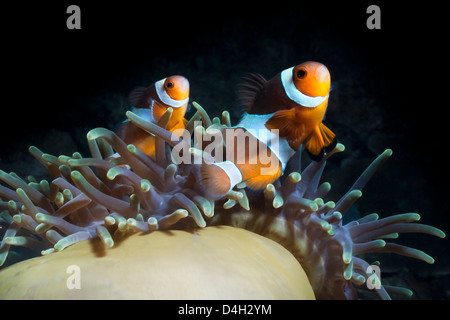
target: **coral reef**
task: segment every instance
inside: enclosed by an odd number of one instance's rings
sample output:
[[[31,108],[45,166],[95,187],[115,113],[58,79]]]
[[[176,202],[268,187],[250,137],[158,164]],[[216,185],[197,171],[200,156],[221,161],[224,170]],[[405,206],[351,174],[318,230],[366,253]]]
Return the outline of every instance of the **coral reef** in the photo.
[[[119,240],[131,233],[173,229],[190,229],[223,224],[252,231],[280,243],[294,255],[305,270],[317,299],[352,299],[357,297],[355,287],[362,286],[369,277],[369,264],[361,256],[369,252],[391,252],[433,263],[433,259],[422,251],[385,241],[397,238],[399,233],[411,232],[426,233],[443,238],[446,234],[433,227],[416,223],[421,217],[415,213],[400,214],[381,219],[374,213],[344,225],[342,218],[352,205],[362,194],[361,189],[393,152],[387,149],[367,168],[344,196],[336,202],[324,200],[331,187],[329,183],[319,181],[327,160],[333,154],[344,150],[344,146],[339,144],[319,162],[311,162],[303,171],[300,165],[301,152],[291,160],[293,171],[285,176],[284,180],[269,184],[262,194],[246,194],[244,182],[228,193],[223,204],[206,198],[196,182],[198,178],[197,164],[174,164],[170,148],[188,147],[192,157],[213,158],[210,154],[164,129],[170,118],[170,108],[155,125],[128,111],[126,116],[137,126],[156,135],[156,161],[150,158],[132,145],[127,145],[112,131],[101,128],[91,130],[87,135],[91,156],[85,159],[78,153],[68,156],[54,156],[44,153],[35,147],[30,147],[29,152],[47,168],[52,180],[35,181],[31,176],[28,183],[13,173],[0,172],[0,179],[16,190],[0,186],[0,204],[3,239],[0,246],[0,266],[5,262],[11,247],[24,246],[48,254],[84,240],[98,237],[105,247],[112,247]],[[211,119],[201,106],[194,102],[197,112],[185,127],[193,135],[204,136],[210,127],[230,126],[229,114],[225,111],[220,118]],[[381,285],[376,291],[382,299],[389,299],[391,293],[412,294],[408,289]],[[203,126],[197,124],[201,118]]]

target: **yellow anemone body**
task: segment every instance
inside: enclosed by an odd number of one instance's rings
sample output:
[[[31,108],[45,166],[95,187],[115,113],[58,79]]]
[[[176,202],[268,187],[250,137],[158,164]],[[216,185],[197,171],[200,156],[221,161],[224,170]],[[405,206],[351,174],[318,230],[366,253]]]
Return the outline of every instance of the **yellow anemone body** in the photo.
[[[60,252],[24,261],[0,271],[0,299],[315,299],[314,294],[306,274],[299,263],[290,252],[276,242],[244,229],[225,226],[216,226],[202,229],[188,230],[156,231],[149,234],[135,234],[109,248],[97,245],[99,240],[85,241],[76,244]]]

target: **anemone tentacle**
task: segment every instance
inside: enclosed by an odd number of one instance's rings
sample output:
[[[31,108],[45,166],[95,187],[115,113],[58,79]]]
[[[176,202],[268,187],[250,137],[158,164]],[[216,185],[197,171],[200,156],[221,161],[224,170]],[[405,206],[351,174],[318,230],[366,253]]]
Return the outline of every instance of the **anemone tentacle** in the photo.
[[[34,147],[30,147],[29,153],[46,167],[51,177],[50,181],[25,181],[13,173],[0,172],[0,179],[15,190],[0,185],[0,222],[3,238],[0,244],[0,266],[6,262],[11,246],[25,246],[45,254],[60,251],[77,242],[98,237],[106,248],[114,246],[116,241],[129,233],[184,228],[196,228],[224,224],[253,231],[278,242],[290,251],[304,268],[318,299],[357,299],[356,286],[360,286],[368,280],[368,264],[360,255],[373,252],[391,252],[433,263],[435,259],[420,250],[389,242],[405,232],[424,233],[442,238],[446,235],[438,228],[416,223],[421,217],[415,213],[400,214],[381,219],[374,213],[344,224],[342,220],[347,211],[362,195],[362,190],[373,175],[393,153],[389,148],[376,158],[342,197],[336,201],[325,199],[331,187],[328,182],[321,183],[321,176],[329,157],[346,149],[340,143],[319,162],[311,162],[303,171],[300,164],[300,151],[291,160],[291,172],[286,172],[284,181],[277,180],[259,193],[246,193],[245,182],[238,185],[221,200],[210,199],[198,185],[198,164],[175,164],[167,153],[167,147],[188,147],[191,156],[213,162],[213,156],[190,141],[186,141],[164,129],[172,114],[170,109],[157,124],[148,122],[131,112],[125,114],[136,126],[155,135],[157,142],[155,159],[148,156],[134,146],[125,144],[114,132],[104,128],[93,129],[86,135],[91,156],[83,158],[79,153],[58,157],[45,153]],[[211,118],[199,104],[194,102],[197,111],[186,125],[188,132],[200,137],[218,128],[231,126],[229,113],[224,111],[220,118]],[[412,294],[408,289],[382,285],[377,292],[382,299],[390,299],[390,294]]]

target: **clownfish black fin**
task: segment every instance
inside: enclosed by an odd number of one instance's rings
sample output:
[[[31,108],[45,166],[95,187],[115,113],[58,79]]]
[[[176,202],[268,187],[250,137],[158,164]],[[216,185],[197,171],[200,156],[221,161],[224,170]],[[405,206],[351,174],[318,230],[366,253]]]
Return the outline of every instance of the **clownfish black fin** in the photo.
[[[327,127],[322,123],[313,132],[309,138],[305,143],[305,148],[309,155],[311,159],[315,161],[319,161],[323,159],[324,154],[330,152],[336,147],[337,143],[337,139],[335,134]]]
[[[129,125],[130,127],[130,122],[128,121],[126,122],[121,123],[115,131],[116,134],[124,141],[127,134]]]
[[[305,149],[309,156],[311,160],[318,162],[319,162],[323,159],[324,155],[324,151],[325,150],[321,149],[318,154],[314,154],[310,152],[306,147]]]
[[[238,86],[238,99],[242,108],[247,112],[249,112],[253,105],[256,97],[261,91],[263,89],[264,85],[267,81],[264,77],[259,74],[250,73],[246,76],[242,78],[242,82]]]
[[[147,89],[146,87],[137,87],[131,91],[128,97],[128,100],[131,105],[136,108],[142,108],[146,106],[143,106],[144,102],[143,99]]]

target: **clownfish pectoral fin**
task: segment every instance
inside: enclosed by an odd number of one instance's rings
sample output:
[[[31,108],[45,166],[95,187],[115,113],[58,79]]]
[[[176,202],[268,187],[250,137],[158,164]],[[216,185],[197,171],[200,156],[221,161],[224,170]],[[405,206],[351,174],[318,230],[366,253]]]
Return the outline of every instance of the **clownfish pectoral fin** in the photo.
[[[242,82],[238,86],[238,99],[243,109],[247,112],[249,112],[253,105],[256,97],[263,89],[264,85],[267,81],[264,77],[259,74],[252,74],[252,73],[247,76],[242,78]]]
[[[142,108],[146,107],[145,103],[145,99],[144,97],[146,93],[147,88],[145,87],[138,87],[131,91],[131,92],[128,97],[129,102],[133,107],[138,108]]]
[[[331,130],[321,123],[318,127],[315,128],[310,136],[305,143],[305,148],[310,156],[311,160],[318,161],[322,160],[324,153],[333,150],[337,143],[337,140],[335,134]]]
[[[255,175],[255,174],[249,179],[245,181],[247,187],[252,190],[255,191],[259,191],[264,189],[269,183],[273,183],[276,180],[281,176],[282,172],[281,164],[277,165],[272,168],[267,168],[269,167],[263,168],[267,171],[263,174],[262,173],[262,168],[258,168],[257,171],[258,169],[259,174]],[[257,166],[252,166],[255,167]]]
[[[279,136],[288,140],[290,144],[296,144],[302,137],[305,131],[305,127],[303,123],[299,123],[296,120],[295,108],[290,109],[278,111],[266,122],[265,126],[270,130],[278,130]]]
[[[188,121],[184,118],[181,119],[175,123],[171,125],[170,129],[167,130],[171,132],[173,133],[176,133],[178,135],[182,135],[183,133],[183,128],[184,130]],[[176,131],[180,129],[182,130],[181,131]]]

